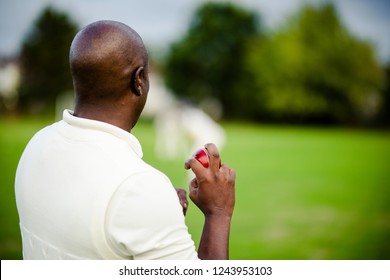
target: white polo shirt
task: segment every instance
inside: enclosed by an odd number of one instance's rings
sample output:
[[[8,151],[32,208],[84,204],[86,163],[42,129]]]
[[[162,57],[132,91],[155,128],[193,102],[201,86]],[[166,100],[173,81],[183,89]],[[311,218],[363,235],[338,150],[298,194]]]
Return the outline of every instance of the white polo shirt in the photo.
[[[31,139],[20,160],[16,174],[15,189],[23,243],[23,259],[197,259],[197,252],[187,228],[177,194],[168,178],[162,173],[146,163],[142,159],[142,149],[138,140],[131,134],[115,126],[102,122],[74,117],[71,111],[64,110],[63,120],[41,130]]]

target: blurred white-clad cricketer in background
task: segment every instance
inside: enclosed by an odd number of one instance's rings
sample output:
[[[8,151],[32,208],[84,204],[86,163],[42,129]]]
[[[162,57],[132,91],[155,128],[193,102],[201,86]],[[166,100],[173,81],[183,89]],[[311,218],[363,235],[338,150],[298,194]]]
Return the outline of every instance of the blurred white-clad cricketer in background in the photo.
[[[206,113],[201,109],[191,104],[178,100],[167,90],[159,77],[155,74],[150,74],[151,93],[150,93],[143,112],[143,117],[153,118],[156,132],[156,143],[155,147],[157,156],[163,160],[170,160],[186,158],[206,143],[215,143],[221,151],[226,141],[226,135],[223,128]]]

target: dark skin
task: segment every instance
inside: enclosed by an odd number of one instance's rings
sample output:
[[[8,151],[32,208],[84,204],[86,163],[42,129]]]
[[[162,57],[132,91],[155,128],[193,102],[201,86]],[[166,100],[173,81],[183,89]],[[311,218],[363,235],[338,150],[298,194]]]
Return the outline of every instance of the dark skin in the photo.
[[[74,116],[108,123],[130,132],[136,124],[145,105],[149,89],[148,66],[148,55],[141,38],[133,29],[121,23],[110,21],[99,21],[89,25],[78,33],[73,41],[70,52],[70,63],[75,93],[75,105]],[[189,159],[185,164],[185,169],[192,169],[196,176],[190,183],[190,198],[198,206],[205,216],[205,222],[198,252],[199,259],[228,259],[228,249],[230,225],[235,200],[234,195],[235,171],[221,162],[217,147],[213,144],[207,144],[205,148],[210,158],[210,164],[208,168],[204,168],[196,159]],[[187,210],[188,205],[185,190],[176,189],[184,214]]]
[[[125,25],[120,23],[108,21],[101,21],[89,25],[77,34],[72,44],[70,52],[70,63],[75,93],[75,105],[74,116],[102,121],[116,126],[130,132],[137,122],[145,103],[149,89],[148,68],[148,56],[142,40],[137,33]]]
[[[220,155],[218,149],[214,144],[210,143],[205,145],[205,149],[209,157],[209,167],[206,168],[194,158],[189,159],[185,164],[186,169],[192,169],[196,176],[190,183],[190,198],[204,214],[205,218],[205,222],[199,246],[198,255],[200,259],[217,260],[224,260],[229,259],[229,251],[228,253],[229,241],[230,225],[235,203],[235,180],[236,172],[227,165],[221,163]]]

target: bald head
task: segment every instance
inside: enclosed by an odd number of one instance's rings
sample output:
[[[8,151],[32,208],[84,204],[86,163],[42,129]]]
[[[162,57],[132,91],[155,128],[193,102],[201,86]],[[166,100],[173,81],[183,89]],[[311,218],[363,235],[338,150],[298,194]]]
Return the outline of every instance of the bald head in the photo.
[[[132,29],[126,25],[118,22],[110,21],[99,21],[91,24],[82,29],[75,37],[72,43],[70,51],[70,66],[74,85],[76,106],[75,111],[95,111],[109,110],[118,106],[118,102],[123,103],[123,97],[127,95],[136,95],[142,99],[134,99],[132,103],[128,104],[133,113],[141,112],[145,103],[148,90],[148,76],[147,78],[148,57],[146,49],[140,36]]]
[[[147,66],[147,53],[141,38],[133,29],[119,22],[107,21],[98,21],[87,26],[77,34],[72,43],[70,51],[70,63],[76,94],[91,98],[95,91],[101,97],[114,97],[120,93],[122,84],[128,76],[136,67]]]

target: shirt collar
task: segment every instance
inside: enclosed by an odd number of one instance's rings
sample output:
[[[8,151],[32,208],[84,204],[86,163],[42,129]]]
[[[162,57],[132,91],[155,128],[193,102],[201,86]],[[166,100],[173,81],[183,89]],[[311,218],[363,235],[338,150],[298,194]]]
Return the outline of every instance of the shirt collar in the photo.
[[[104,122],[83,118],[76,117],[73,115],[73,111],[69,110],[64,110],[63,115],[63,120],[69,125],[81,128],[92,129],[97,130],[108,133],[126,142],[134,151],[141,159],[143,155],[142,147],[140,143],[136,137],[130,133],[120,128],[110,124]]]

